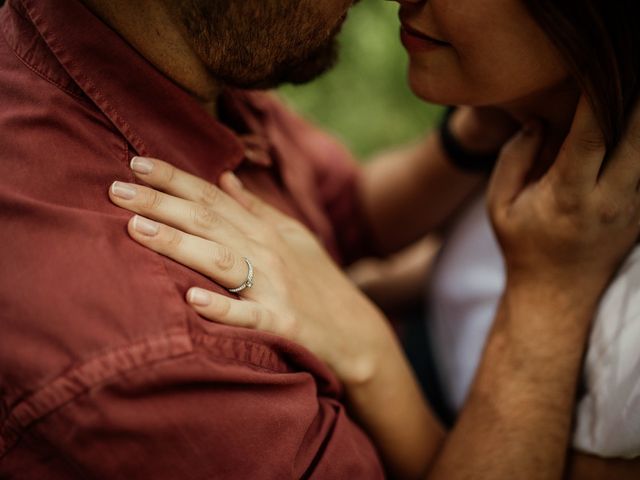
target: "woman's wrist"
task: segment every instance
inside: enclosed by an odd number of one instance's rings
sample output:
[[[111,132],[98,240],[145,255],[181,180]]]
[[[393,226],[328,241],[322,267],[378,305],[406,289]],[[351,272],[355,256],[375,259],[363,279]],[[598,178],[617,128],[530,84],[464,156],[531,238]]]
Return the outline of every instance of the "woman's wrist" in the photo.
[[[353,415],[374,441],[383,458],[385,464],[394,478],[424,478],[426,471],[438,452],[445,437],[445,431],[431,412],[410,366],[398,342],[391,331],[375,352],[368,356],[368,362],[371,368],[367,377],[361,377],[359,381],[345,384],[346,395]]]
[[[389,368],[390,358],[396,361],[403,356],[402,349],[386,319],[380,314],[380,319],[374,322],[369,320],[366,324],[368,331],[360,335],[360,341],[355,343],[358,349],[350,354],[342,355],[336,360],[338,376],[348,390],[367,389],[374,382],[380,379]]]

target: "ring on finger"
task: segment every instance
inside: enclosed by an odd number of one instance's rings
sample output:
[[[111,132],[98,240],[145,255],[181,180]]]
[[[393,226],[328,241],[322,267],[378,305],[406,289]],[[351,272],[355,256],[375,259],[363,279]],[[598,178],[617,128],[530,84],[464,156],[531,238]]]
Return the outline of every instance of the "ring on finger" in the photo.
[[[243,259],[247,265],[248,269],[247,277],[244,283],[237,287],[227,290],[231,293],[239,293],[246,289],[249,289],[253,287],[254,277],[254,271],[253,266],[251,262],[247,257],[243,257]]]

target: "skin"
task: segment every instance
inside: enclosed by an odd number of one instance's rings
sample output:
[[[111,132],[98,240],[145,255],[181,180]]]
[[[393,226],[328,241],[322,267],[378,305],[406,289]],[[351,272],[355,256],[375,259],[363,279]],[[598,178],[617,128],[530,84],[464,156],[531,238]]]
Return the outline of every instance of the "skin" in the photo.
[[[516,0],[450,0],[410,1],[398,1],[401,5],[400,16],[401,22],[448,44],[432,51],[410,52],[409,83],[417,96],[431,102],[458,105],[517,105],[537,95],[547,94],[569,80],[569,74],[558,52],[530,15],[523,3]]]
[[[212,115],[216,115],[215,106],[222,86],[269,88],[284,82],[302,83],[312,79],[332,66],[336,59],[336,37],[354,0],[327,0],[320,2],[309,0],[250,0],[239,2],[231,0],[110,0],[84,0],[85,4],[114,29],[120,33],[144,56],[161,71],[195,96]]]
[[[110,192],[113,203],[137,213],[128,224],[131,237],[141,244],[201,272],[227,288],[242,284],[247,274],[240,252],[253,260],[256,278],[269,278],[244,292],[240,301],[200,289],[190,289],[186,299],[205,318],[245,328],[254,328],[282,335],[306,346],[326,362],[343,381],[355,414],[377,444],[391,471],[400,478],[560,478],[564,473],[578,374],[593,312],[601,294],[640,231],[640,194],[635,189],[640,172],[636,159],[638,144],[629,144],[609,160],[604,175],[599,175],[605,156],[604,144],[587,102],[583,101],[570,135],[554,165],[541,179],[531,182],[526,180],[543,140],[540,125],[527,126],[504,150],[490,186],[489,204],[494,226],[504,248],[509,280],[473,390],[455,428],[446,437],[424,400],[398,345],[381,313],[360,294],[328,257],[312,233],[249,193],[231,173],[220,179],[223,191],[160,160],[136,158],[131,166],[138,177],[153,188],[115,183]],[[604,471],[619,478],[633,478],[637,471],[615,462]],[[580,166],[585,170],[583,176],[567,175]],[[217,195],[204,197],[199,192],[217,191]],[[640,112],[632,125],[640,129]],[[199,218],[216,218],[209,225]]]
[[[577,187],[600,182],[591,174],[576,184],[556,166],[531,187],[521,182],[543,146],[540,127],[521,134],[503,157],[501,173],[493,186],[492,217],[507,253],[510,280],[473,393],[455,430],[447,438],[422,398],[411,372],[381,313],[354,289],[306,230],[249,195],[230,175],[221,180],[228,194],[217,195],[218,204],[202,204],[198,192],[212,187],[157,160],[143,180],[159,190],[117,183],[110,190],[111,199],[118,205],[165,223],[155,225],[135,216],[128,228],[134,240],[208,275],[224,286],[233,287],[245,281],[246,265],[229,245],[237,246],[254,260],[257,278],[272,277],[271,288],[264,281],[246,293],[245,303],[192,290],[187,300],[207,319],[277,332],[302,343],[327,362],[346,385],[351,407],[377,444],[391,471],[401,477],[468,478],[479,472],[495,478],[556,478],[563,472],[581,353],[597,299],[637,234],[636,198],[614,199],[632,203],[612,221],[602,223],[601,211],[610,211],[620,174],[602,188],[612,195],[594,195]],[[269,86],[283,80],[304,81],[332,63],[327,53],[350,2],[339,0],[316,2],[310,0],[189,2],[140,0],[136,2],[88,0],[91,7],[167,75],[196,96],[213,115],[221,86]],[[558,70],[546,69],[533,78],[524,74],[535,65],[527,60],[518,72],[523,83],[505,99],[502,83],[516,84],[511,76],[488,76],[497,64],[481,57],[480,48],[512,46],[521,34],[523,47],[550,47],[528,21],[521,30],[499,15],[482,44],[471,33],[488,30],[475,3],[467,0],[465,9],[445,0],[402,2],[409,19],[424,21],[455,48],[438,56],[411,58],[411,85],[425,99],[477,105],[499,104],[520,120],[543,98],[557,98],[575,106],[578,93]],[[395,155],[395,171],[411,171],[416,181],[405,186],[403,176],[383,178],[383,167],[366,176],[361,189],[365,207],[382,248],[395,249],[445,219],[482,181],[454,169],[433,136],[418,145]],[[604,155],[591,111],[582,112],[557,164],[571,170],[586,160],[599,168]],[[474,148],[487,131],[480,110],[465,111],[455,116],[453,126],[463,143]],[[390,218],[412,204],[430,205],[419,225],[384,233]],[[560,236],[529,243],[524,236],[546,231],[550,225],[565,227],[573,222],[593,227],[588,243],[574,230],[556,230]],[[562,272],[579,272],[591,302],[585,302],[583,290],[577,299],[572,275],[561,275],[540,289],[541,273],[560,264]],[[145,209],[150,197],[164,195],[160,206],[180,201],[185,217]],[[218,214],[229,226],[213,231],[188,222],[198,210],[207,218]],[[551,200],[550,184],[585,206],[568,212]],[[493,0],[484,3],[497,14],[501,8],[518,18],[523,16],[515,1]],[[481,145],[489,150],[499,146],[513,127],[510,123],[488,130],[496,145]],[[585,247],[603,244],[607,254],[590,275],[592,252]],[[252,45],[248,31],[266,32],[274,48],[265,53],[263,41]],[[392,209],[376,199],[391,198],[390,191],[402,192]],[[344,331],[356,318],[366,322],[370,328]],[[312,267],[319,283],[300,282]],[[577,241],[576,255],[565,259],[566,247]],[[246,236],[260,227],[262,243]],[[541,114],[552,126],[566,121]],[[317,304],[336,309],[318,316]],[[615,235],[622,239],[620,245],[602,241]],[[136,193],[127,199],[120,195],[128,188]],[[622,150],[617,158],[629,159],[630,150]],[[324,286],[338,285],[341,297]],[[375,163],[389,169],[389,158]],[[319,291],[328,296],[326,301],[317,302]],[[260,28],[243,22],[261,20]],[[512,64],[504,57],[503,72]],[[181,179],[181,188],[167,179]],[[610,167],[615,174],[623,167]]]
[[[564,64],[559,53],[518,0],[412,0],[399,1],[401,22],[424,34],[446,42],[445,46],[429,51],[409,51],[408,80],[413,92],[425,101],[448,105],[471,105],[477,107],[494,107],[459,112],[452,122],[458,137],[471,151],[492,152],[504,143],[513,131],[512,125],[496,111],[504,112],[518,125],[532,118],[541,119],[545,126],[545,143],[539,161],[539,174],[550,165],[567,134],[581,93]],[[440,182],[446,176],[447,162],[437,162],[437,140],[433,139],[433,145],[423,144],[414,152],[401,151],[394,159],[383,159],[367,168],[367,179],[362,188],[362,197],[382,253],[388,253],[409,245],[440,226],[474,189],[482,187],[482,182],[458,177],[454,182]],[[416,217],[413,205],[428,205],[426,197],[436,190],[445,207],[437,212],[433,210]],[[427,163],[423,158],[435,158]],[[448,188],[458,184],[461,188]],[[492,128],[481,127],[488,123]]]

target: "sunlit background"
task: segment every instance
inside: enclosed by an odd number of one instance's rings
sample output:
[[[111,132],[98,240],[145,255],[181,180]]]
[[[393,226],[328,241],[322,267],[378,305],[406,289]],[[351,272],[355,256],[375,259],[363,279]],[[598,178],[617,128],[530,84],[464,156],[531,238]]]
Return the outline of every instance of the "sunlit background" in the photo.
[[[341,43],[341,59],[336,68],[312,84],[298,87],[286,86],[280,92],[295,109],[341,138],[363,160],[373,153],[413,139],[420,135],[435,122],[440,112],[438,108],[428,106],[414,97],[407,86],[406,78],[407,56],[399,40],[398,3],[380,0],[365,0],[352,9],[340,39]]]

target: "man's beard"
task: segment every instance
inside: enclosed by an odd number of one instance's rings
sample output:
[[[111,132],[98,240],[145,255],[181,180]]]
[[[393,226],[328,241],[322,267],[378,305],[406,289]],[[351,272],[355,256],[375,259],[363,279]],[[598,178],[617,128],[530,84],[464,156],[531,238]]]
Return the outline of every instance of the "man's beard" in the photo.
[[[302,84],[307,83],[315,79],[332,68],[337,63],[339,51],[337,39],[333,37],[329,42],[313,51],[303,59],[290,59],[275,66],[271,74],[261,79],[253,79],[246,78],[244,82],[239,82],[236,76],[235,86],[243,88],[270,89],[286,83],[297,84]],[[231,78],[223,79],[230,83]]]
[[[345,18],[338,19],[329,28],[304,7],[305,2],[300,0],[281,0],[279,6],[264,0],[177,0],[180,15],[185,31],[195,50],[215,78],[229,86],[240,88],[272,88],[284,83],[299,84],[309,82],[328,70],[336,63],[338,55],[338,43],[336,38]]]

